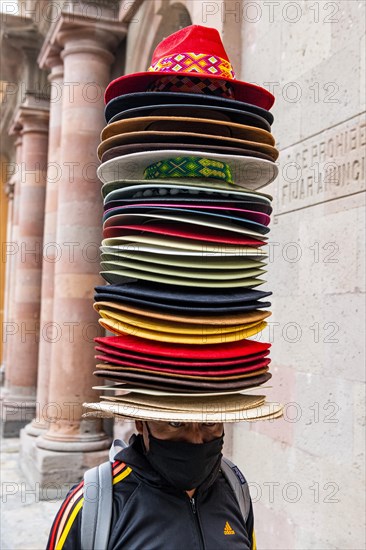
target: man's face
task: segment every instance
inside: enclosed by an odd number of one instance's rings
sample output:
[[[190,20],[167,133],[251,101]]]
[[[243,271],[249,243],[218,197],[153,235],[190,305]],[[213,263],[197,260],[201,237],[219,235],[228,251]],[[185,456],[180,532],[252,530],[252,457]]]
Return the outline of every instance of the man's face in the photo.
[[[175,422],[148,421],[148,425],[152,436],[158,439],[164,440],[181,441],[198,444],[208,442],[220,437],[223,435],[223,423],[197,423]],[[149,435],[147,427],[147,422],[140,421],[136,421],[136,429],[143,437],[146,450],[149,450]]]

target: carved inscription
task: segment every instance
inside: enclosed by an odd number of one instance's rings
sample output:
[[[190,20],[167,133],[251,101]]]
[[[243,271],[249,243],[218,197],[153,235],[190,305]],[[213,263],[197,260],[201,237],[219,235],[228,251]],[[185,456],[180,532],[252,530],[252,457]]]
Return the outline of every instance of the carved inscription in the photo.
[[[348,121],[307,139],[300,143],[289,147],[281,151],[280,158],[280,174],[278,179],[276,197],[277,201],[276,208],[277,213],[280,213],[316,204],[362,191],[365,187],[365,170],[366,126],[365,115],[360,115]]]

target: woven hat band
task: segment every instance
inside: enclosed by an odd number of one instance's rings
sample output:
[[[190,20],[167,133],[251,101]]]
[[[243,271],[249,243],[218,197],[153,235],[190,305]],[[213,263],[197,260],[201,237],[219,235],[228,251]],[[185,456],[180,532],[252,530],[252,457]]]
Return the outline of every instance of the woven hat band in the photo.
[[[156,80],[148,87],[146,91],[151,92],[170,92],[191,93],[208,95],[230,99],[234,99],[234,91],[232,85],[228,81],[210,79],[209,77],[205,78],[186,76],[166,76]]]
[[[232,175],[230,166],[226,163],[212,159],[193,157],[177,157],[156,162],[147,167],[144,172],[144,178],[149,180],[167,178],[213,178],[229,183],[233,183]]]
[[[166,71],[170,72],[183,73],[191,72],[206,76],[211,75],[217,77],[221,77],[232,80],[235,79],[235,74],[229,61],[215,55],[189,52],[185,53],[179,53],[163,57],[149,67],[148,71],[153,72],[162,72]]]

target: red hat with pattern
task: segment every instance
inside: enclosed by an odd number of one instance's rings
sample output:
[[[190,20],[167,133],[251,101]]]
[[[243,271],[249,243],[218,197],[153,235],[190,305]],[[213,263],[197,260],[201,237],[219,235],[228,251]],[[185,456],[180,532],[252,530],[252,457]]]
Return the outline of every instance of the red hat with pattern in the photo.
[[[112,81],[108,86],[105,93],[105,103],[119,96],[126,94],[145,91],[183,92],[205,94],[242,101],[269,110],[274,102],[274,96],[265,89],[256,85],[236,80],[234,71],[225,50],[219,33],[216,29],[195,25],[191,25],[180,30],[164,39],[156,48],[154,52],[151,65],[147,72],[136,73],[122,76]]]

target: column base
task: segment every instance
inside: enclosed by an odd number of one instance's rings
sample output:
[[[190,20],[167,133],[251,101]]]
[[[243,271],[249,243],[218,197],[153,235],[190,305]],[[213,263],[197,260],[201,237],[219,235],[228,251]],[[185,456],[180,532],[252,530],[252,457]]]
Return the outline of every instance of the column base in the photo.
[[[24,431],[29,435],[34,437],[38,437],[45,434],[48,429],[49,425],[47,424],[42,424],[35,419],[33,419],[33,421],[28,424],[24,427]]]
[[[54,451],[62,453],[69,452],[89,452],[100,451],[105,449],[109,449],[112,441],[112,439],[106,436],[102,439],[98,439],[91,441],[66,441],[68,440],[62,441],[58,440],[48,439],[47,436],[41,435],[37,440],[37,447],[41,449]]]
[[[36,413],[36,407],[35,398],[22,396],[9,396],[5,391],[1,397],[1,437],[6,438],[19,437],[20,430],[34,418]]]
[[[104,449],[91,451],[68,450],[66,449],[62,452],[42,448],[38,443],[44,436],[36,437],[32,436],[23,428],[20,435],[20,464],[24,475],[31,488],[37,495],[40,500],[51,500],[64,498],[71,487],[81,481],[86,470],[102,463],[108,460],[108,454],[110,443],[110,439],[106,440]]]

